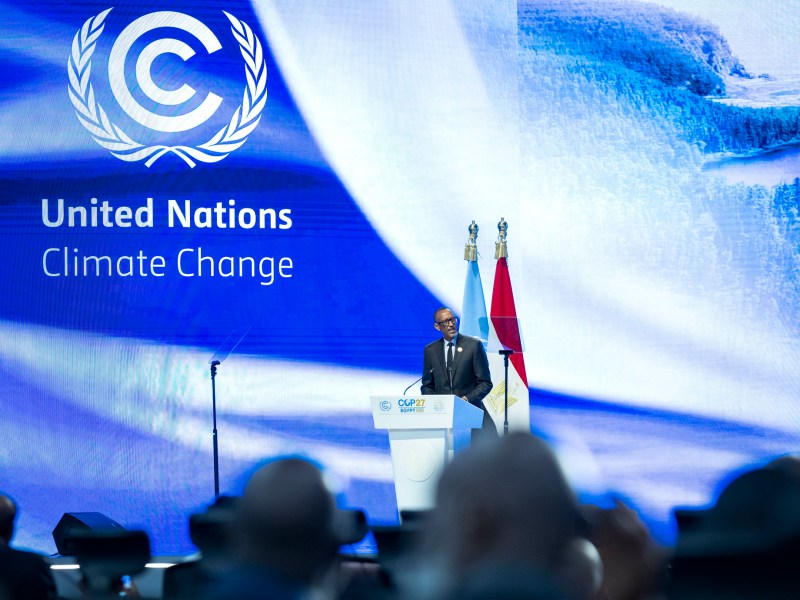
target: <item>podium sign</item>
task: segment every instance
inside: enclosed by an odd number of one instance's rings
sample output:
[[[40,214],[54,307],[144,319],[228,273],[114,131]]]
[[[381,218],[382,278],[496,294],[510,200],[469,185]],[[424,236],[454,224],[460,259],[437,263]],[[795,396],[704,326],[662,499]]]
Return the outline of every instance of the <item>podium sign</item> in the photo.
[[[388,430],[394,472],[394,479],[398,510],[424,510],[433,508],[436,483],[445,465],[451,460],[456,452],[469,445],[471,429],[482,427],[483,411],[456,396],[444,395],[422,395],[418,396],[374,396],[370,399],[375,428]]]

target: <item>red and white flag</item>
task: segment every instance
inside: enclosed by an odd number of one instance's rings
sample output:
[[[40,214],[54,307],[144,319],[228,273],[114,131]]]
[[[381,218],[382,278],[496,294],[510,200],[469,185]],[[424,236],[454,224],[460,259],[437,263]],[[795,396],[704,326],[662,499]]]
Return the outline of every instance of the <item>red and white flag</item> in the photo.
[[[490,312],[490,337],[488,353],[492,379],[494,386],[484,402],[500,433],[504,432],[506,386],[504,368],[504,357],[497,352],[496,348],[507,348],[515,351],[509,356],[508,375],[508,415],[509,431],[530,431],[529,391],[523,353],[519,351],[523,347],[508,267],[505,237],[506,222],[502,219],[500,225],[501,236],[497,244],[496,256],[497,260]]]

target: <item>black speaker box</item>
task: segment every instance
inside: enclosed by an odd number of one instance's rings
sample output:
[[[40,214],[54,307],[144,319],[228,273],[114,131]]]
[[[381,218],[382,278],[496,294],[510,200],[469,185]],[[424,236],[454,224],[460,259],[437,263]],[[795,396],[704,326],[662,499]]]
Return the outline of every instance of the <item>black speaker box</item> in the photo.
[[[63,556],[75,556],[75,545],[70,539],[70,535],[74,532],[80,532],[104,530],[115,531],[125,531],[125,528],[115,521],[99,512],[76,512],[64,514],[52,532],[53,537],[58,553]]]

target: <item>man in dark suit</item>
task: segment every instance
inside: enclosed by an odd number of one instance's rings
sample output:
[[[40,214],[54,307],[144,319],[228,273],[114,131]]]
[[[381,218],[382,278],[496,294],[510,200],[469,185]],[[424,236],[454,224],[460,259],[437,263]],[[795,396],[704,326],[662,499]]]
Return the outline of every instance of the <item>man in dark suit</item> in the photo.
[[[0,598],[6,598],[16,600],[55,600],[57,597],[55,584],[49,566],[42,556],[33,553],[13,549],[9,546],[14,530],[14,522],[16,515],[16,504],[8,497],[0,494]]]
[[[457,333],[458,320],[449,308],[443,307],[434,312],[434,328],[442,333],[443,338],[428,344],[424,350],[423,376],[421,390],[421,394],[453,394],[484,410],[483,423],[479,437],[497,437],[497,431],[493,421],[483,406],[483,400],[493,388],[487,356],[481,340]],[[473,441],[477,438],[473,430]]]

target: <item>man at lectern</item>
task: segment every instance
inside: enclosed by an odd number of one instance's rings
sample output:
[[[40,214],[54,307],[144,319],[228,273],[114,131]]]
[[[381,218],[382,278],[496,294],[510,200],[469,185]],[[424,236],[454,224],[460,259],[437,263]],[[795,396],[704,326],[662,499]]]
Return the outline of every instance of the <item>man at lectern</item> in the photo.
[[[441,332],[444,337],[425,346],[421,394],[453,394],[484,410],[483,423],[479,437],[497,437],[497,431],[493,421],[483,406],[483,399],[491,390],[493,386],[486,352],[480,340],[466,335],[459,335],[457,329],[458,320],[449,308],[441,307],[434,313],[434,328]],[[473,441],[475,441],[478,430],[473,430]]]

